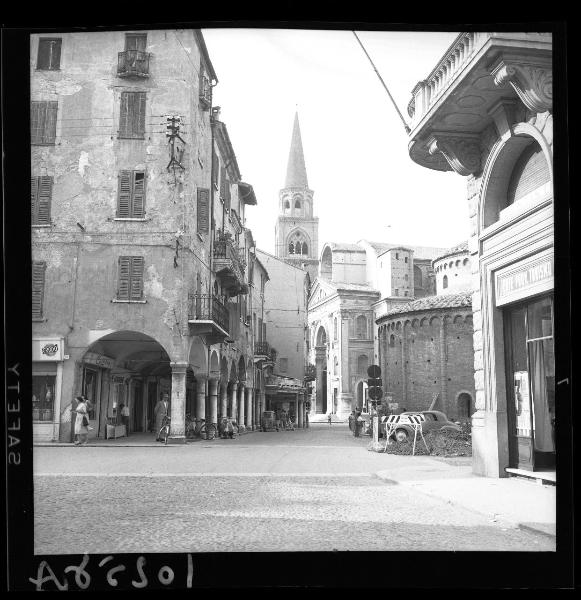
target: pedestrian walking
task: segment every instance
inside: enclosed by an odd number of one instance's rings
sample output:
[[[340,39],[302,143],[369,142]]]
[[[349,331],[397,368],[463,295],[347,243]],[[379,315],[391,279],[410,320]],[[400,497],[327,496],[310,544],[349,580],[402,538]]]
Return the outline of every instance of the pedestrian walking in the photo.
[[[363,423],[363,419],[360,412],[356,416],[354,424],[355,426],[354,433],[355,437],[360,437],[360,434]]]
[[[129,434],[129,410],[128,406],[122,403],[120,405],[120,411],[122,422],[125,426],[126,434],[127,437]]]
[[[158,401],[155,407],[154,407],[155,425],[156,441],[162,441],[158,436],[163,423],[164,416],[168,416],[169,412],[169,397],[168,393],[163,393],[162,397]]]
[[[332,417],[330,412],[328,415],[328,423],[330,427],[332,424]]]
[[[76,408],[72,411],[76,413],[74,432],[77,437],[74,445],[86,445],[87,443],[89,422],[88,415],[87,404],[83,396],[76,396],[77,405]]]

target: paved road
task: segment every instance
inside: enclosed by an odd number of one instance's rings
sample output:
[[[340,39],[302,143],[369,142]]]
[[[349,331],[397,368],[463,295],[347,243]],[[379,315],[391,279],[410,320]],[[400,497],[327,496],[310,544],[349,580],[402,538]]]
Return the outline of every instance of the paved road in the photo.
[[[352,438],[346,426],[320,426],[298,431],[247,434],[233,441],[200,442],[186,446],[130,447],[73,447],[35,448],[35,552],[41,554],[267,551],[390,550],[488,550],[543,551],[555,549],[554,539],[498,523],[483,515],[420,493],[409,487],[376,477],[374,472],[405,468],[411,458],[368,452],[364,449],[370,438]],[[414,456],[415,466],[425,464],[426,478],[438,468],[436,460]],[[84,523],[71,517],[78,510],[87,516]]]

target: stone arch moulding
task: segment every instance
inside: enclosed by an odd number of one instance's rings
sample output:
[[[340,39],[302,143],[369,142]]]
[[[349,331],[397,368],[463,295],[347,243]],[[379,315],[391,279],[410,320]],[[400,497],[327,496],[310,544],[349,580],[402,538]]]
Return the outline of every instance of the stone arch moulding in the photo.
[[[212,350],[210,358],[210,377],[219,378],[220,374],[220,360],[217,350]]]
[[[507,138],[498,140],[491,150],[483,170],[479,202],[478,219],[479,234],[490,225],[498,221],[499,215],[499,194],[507,187],[510,176],[518,159],[528,144],[535,141],[539,144],[548,166],[551,185],[552,190],[554,185],[553,156],[551,147],[541,132],[533,125],[529,123],[518,123],[513,128],[513,135]],[[511,161],[506,161],[506,155],[512,150],[516,150],[513,154]]]
[[[207,375],[208,371],[208,359],[206,347],[199,336],[193,336],[191,340],[188,356],[188,362],[193,369],[195,374],[200,375]]]

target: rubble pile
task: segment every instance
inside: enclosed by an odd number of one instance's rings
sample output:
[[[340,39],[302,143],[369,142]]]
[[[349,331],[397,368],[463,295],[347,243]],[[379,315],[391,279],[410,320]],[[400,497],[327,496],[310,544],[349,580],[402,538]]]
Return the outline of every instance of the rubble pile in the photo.
[[[471,429],[469,423],[462,426],[462,431],[443,430],[428,432],[423,435],[430,450],[428,452],[420,436],[416,440],[415,455],[427,455],[448,457],[461,456],[472,456]],[[386,452],[391,454],[406,455],[411,455],[413,447],[413,438],[403,442],[398,442],[392,439],[390,444],[387,445]]]

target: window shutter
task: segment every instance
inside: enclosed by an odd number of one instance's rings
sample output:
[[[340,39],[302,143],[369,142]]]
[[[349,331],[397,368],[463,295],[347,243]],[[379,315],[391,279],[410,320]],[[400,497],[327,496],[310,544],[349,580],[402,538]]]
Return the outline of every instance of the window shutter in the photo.
[[[53,40],[51,46],[52,51],[51,54],[51,58],[50,69],[55,70],[60,69],[61,45],[61,40]]]
[[[38,193],[38,200],[37,204],[38,208],[36,224],[50,224],[50,211],[52,194],[53,180],[53,176],[39,176]]]
[[[41,116],[42,112],[41,107],[42,103],[38,102],[31,102],[31,144],[38,144],[42,143],[42,118]]]
[[[203,233],[209,233],[209,190],[204,188],[198,188],[197,193],[197,214],[198,232]]]
[[[42,319],[43,301],[45,282],[45,276],[46,262],[32,262],[32,318]]]
[[[119,136],[123,137],[127,137],[129,134],[129,101],[130,95],[126,92],[122,92],[121,96],[120,111]]]
[[[218,187],[218,182],[219,162],[218,157],[215,151],[216,150],[212,150],[212,182],[216,190]]]
[[[131,278],[130,289],[130,300],[141,300],[143,296],[143,277],[144,257],[132,257],[131,264],[131,270],[130,274]]]
[[[116,297],[120,300],[129,300],[130,273],[131,261],[131,257],[119,257],[118,293]]]
[[[143,218],[145,215],[145,172],[137,171],[133,173],[134,177],[133,194],[133,205],[131,215],[134,218]]]
[[[58,102],[46,102],[46,107],[45,120],[43,130],[43,143],[48,144],[54,144],[56,139],[56,124],[57,118]]]
[[[31,177],[31,223],[36,224],[38,217],[38,177]]]
[[[139,92],[135,94],[135,108],[134,106],[135,122],[133,132],[136,137],[143,137],[145,133],[145,110],[146,96],[145,92]]]
[[[119,175],[118,202],[118,209],[117,216],[120,218],[129,218],[131,215],[131,184],[132,172],[127,170],[122,170]]]

